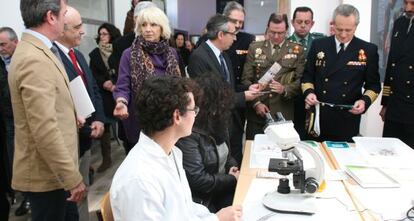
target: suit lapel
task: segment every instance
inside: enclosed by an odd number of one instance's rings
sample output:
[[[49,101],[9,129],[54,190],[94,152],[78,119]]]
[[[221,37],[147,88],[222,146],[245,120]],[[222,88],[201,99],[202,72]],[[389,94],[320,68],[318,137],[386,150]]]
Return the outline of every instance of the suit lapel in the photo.
[[[69,82],[68,77],[62,63],[59,60],[52,52],[49,48],[47,48],[45,44],[35,37],[30,34],[24,33],[23,32],[22,39],[28,42],[44,52],[47,57],[54,63],[59,70],[60,73],[64,79],[67,86],[69,86]]]
[[[342,55],[338,58],[337,57],[335,39],[334,42],[334,47],[330,47],[335,49],[335,52],[333,56],[334,60],[333,65],[328,71],[326,76],[330,76],[332,74],[345,67],[350,58],[355,52],[355,38],[357,37],[354,37],[351,41]]]
[[[78,75],[74,67],[73,66],[72,62],[68,59],[64,52],[58,47],[59,52],[61,56],[61,58],[65,68],[68,75],[69,81],[71,81],[78,76]]]
[[[216,68],[215,72],[222,74],[221,73],[221,66],[214,53],[211,48],[207,45],[208,44],[204,42],[202,45],[207,53],[208,59],[213,62],[213,63]]]

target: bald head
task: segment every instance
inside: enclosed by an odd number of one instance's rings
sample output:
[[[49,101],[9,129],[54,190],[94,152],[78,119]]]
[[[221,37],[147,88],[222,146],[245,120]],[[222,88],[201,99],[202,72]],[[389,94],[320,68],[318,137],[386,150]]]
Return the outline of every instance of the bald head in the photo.
[[[65,21],[63,36],[60,37],[57,41],[69,49],[80,45],[82,36],[84,33],[81,16],[79,12],[74,8],[68,5],[66,14],[64,18],[64,23]]]

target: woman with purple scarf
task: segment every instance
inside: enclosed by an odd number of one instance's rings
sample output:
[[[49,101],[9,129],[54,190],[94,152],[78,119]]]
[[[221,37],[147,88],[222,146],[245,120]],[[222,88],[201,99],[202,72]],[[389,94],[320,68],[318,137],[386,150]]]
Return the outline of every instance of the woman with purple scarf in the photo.
[[[124,125],[125,132],[128,142],[129,149],[133,147],[138,141],[140,128],[136,118],[137,113],[134,103],[135,98],[140,91],[143,81],[152,76],[158,76],[173,75],[180,76],[177,53],[175,49],[170,47],[168,43],[171,35],[171,30],[169,26],[169,20],[163,11],[156,7],[150,7],[142,10],[136,18],[135,31],[137,36],[131,47],[125,50],[122,55],[119,68],[118,79],[113,93],[116,104],[114,111],[114,116],[122,120]]]

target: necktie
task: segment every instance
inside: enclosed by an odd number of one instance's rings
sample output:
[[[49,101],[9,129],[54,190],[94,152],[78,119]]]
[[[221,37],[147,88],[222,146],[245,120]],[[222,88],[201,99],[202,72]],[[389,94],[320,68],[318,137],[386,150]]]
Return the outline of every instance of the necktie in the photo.
[[[50,50],[51,50],[53,54],[57,57],[59,61],[60,61],[63,65],[62,60],[59,53],[57,48],[55,44],[52,44],[52,46]]]
[[[339,58],[344,52],[344,43],[340,43],[340,49],[337,55]]]
[[[305,51],[307,47],[306,43],[306,39],[302,38],[303,39],[300,39],[299,43],[300,41],[300,43],[303,47],[304,49],[305,47]]]
[[[272,55],[273,55],[279,52],[280,48],[280,46],[276,44],[274,45],[273,46]]]
[[[227,81],[229,81],[229,77],[228,79],[229,74],[228,69],[227,69],[223,54],[222,53],[219,55],[220,63],[222,71],[223,78]]]
[[[74,67],[74,68],[78,74],[80,77],[81,75],[82,80],[86,86],[86,80],[84,76],[84,74],[80,68],[79,68],[77,60],[75,55],[73,49],[70,49],[68,55],[69,53],[69,56]]]

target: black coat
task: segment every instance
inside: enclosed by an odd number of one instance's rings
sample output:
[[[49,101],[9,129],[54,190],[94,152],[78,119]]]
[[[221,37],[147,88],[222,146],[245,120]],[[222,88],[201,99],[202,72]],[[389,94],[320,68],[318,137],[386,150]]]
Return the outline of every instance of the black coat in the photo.
[[[221,76],[221,68],[220,64],[211,48],[206,44],[208,43],[204,42],[191,53],[187,70],[190,77],[193,78],[203,73],[210,72],[216,73]],[[232,65],[231,61],[228,55],[224,51],[223,54],[226,63],[229,70],[230,78],[230,83],[236,91],[236,85]],[[236,107],[245,107],[245,99],[244,92],[238,92],[236,95],[236,99],[235,101]]]
[[[112,43],[113,47],[113,51],[108,60],[108,63],[110,68],[115,70],[116,74],[118,73],[119,65],[122,55],[123,51],[131,46],[135,38],[135,33],[129,33],[117,39]],[[115,79],[115,83],[116,81],[118,79]]]
[[[218,198],[223,195],[234,192],[236,187],[237,181],[233,175],[228,174],[229,169],[233,166],[237,166],[236,161],[231,157],[230,148],[225,168],[226,168],[226,174],[218,174],[219,166],[218,152],[215,140],[205,132],[199,129],[194,127],[191,135],[180,139],[175,145],[183,151],[183,166],[186,172],[186,175],[188,179],[194,201],[202,204],[210,208],[214,208],[216,205],[211,205],[215,198]]]
[[[88,92],[90,98],[95,109],[95,111],[92,116],[87,119],[85,125],[79,131],[79,144],[80,152],[79,156],[81,157],[86,150],[90,149],[91,143],[91,137],[90,139],[91,130],[89,126],[93,121],[99,121],[104,123],[106,118],[103,110],[102,99],[100,95],[98,87],[94,78],[82,53],[74,48],[74,52],[78,63],[84,75],[86,82],[86,88]],[[69,80],[70,81],[79,76],[70,60],[58,46],[58,49]]]
[[[392,33],[392,38],[384,82],[383,96],[382,99],[381,104],[387,107],[385,119],[391,121],[406,124],[414,125],[414,25],[407,35],[407,32],[410,20],[403,16],[395,21]]]
[[[114,85],[116,84],[117,76],[114,72],[108,71],[105,65],[101,55],[98,48],[96,48],[89,53],[90,61],[89,66],[99,88],[99,91],[101,95],[103,103],[103,107],[106,118],[108,123],[114,120],[113,113],[115,106],[115,102],[113,97],[112,92],[104,89],[103,86],[104,82],[110,80]]]
[[[376,45],[366,42],[356,37],[353,38],[342,55],[338,58],[336,48],[335,37],[331,36],[314,40],[309,51],[302,79],[302,87],[305,97],[310,93],[315,93],[319,101],[337,104],[353,105],[357,100],[361,99],[365,101],[365,109],[367,109],[379,93],[381,89],[380,78],[378,70],[378,54]],[[354,115],[347,110],[334,108],[326,106],[321,106],[320,115],[321,139],[348,141],[352,142],[352,137],[358,135],[360,122],[360,115]],[[366,89],[362,95],[362,88]]]

